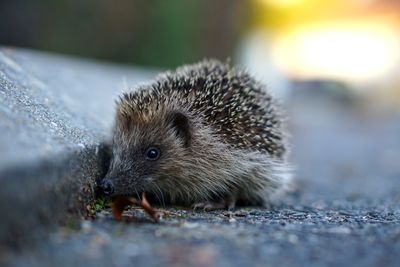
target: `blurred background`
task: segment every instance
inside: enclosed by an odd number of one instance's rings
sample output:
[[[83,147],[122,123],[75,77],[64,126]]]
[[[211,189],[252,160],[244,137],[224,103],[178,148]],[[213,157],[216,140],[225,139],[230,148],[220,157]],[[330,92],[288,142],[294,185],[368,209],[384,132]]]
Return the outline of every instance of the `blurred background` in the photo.
[[[131,64],[160,69],[171,68],[208,57],[224,60],[230,58],[233,62],[249,69],[265,80],[276,93],[284,98],[294,93],[300,88],[314,92],[315,88],[340,98],[355,98],[360,105],[366,105],[368,110],[394,110],[400,105],[400,1],[394,0],[235,0],[171,0],[167,1],[125,0],[112,1],[102,0],[0,0],[0,44],[31,48],[114,62]]]

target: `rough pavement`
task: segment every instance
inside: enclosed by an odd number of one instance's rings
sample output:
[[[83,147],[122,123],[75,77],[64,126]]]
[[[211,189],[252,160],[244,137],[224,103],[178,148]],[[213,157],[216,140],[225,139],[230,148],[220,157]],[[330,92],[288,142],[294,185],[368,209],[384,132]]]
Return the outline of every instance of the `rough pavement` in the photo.
[[[160,208],[169,212],[160,224],[154,224],[138,209],[132,209],[126,213],[137,216],[137,222],[129,223],[114,222],[108,210],[101,211],[95,221],[85,220],[80,222],[81,228],[63,226],[32,248],[6,255],[8,266],[130,266],[135,265],[158,266],[162,264],[171,266],[398,266],[400,259],[400,136],[400,114],[370,114],[345,102],[328,95],[304,94],[300,92],[288,103],[293,141],[293,162],[297,167],[296,175],[297,189],[280,203],[269,209],[251,207],[239,208],[231,213],[225,211],[213,212],[196,212],[178,207]],[[57,66],[72,64],[81,78],[72,83],[81,89],[86,86],[99,88],[96,92],[99,96],[99,104],[91,103],[91,114],[72,113],[70,118],[62,123],[76,123],[82,130],[89,129],[95,135],[89,143],[105,135],[109,120],[105,120],[104,127],[92,128],[91,119],[96,122],[103,117],[102,109],[111,105],[111,96],[116,92],[110,89],[125,69],[109,73],[107,68],[99,75],[95,75],[104,65],[84,63],[69,59],[18,51],[13,58],[16,63],[27,62],[33,56],[39,69],[47,67],[46,73]],[[78,89],[72,99],[85,109],[80,100],[80,94]],[[71,81],[65,77],[65,86],[56,92],[62,93]],[[86,137],[85,133],[75,138],[76,142]],[[65,105],[64,100],[54,97],[61,105]],[[85,73],[98,79],[86,79]],[[47,62],[42,67],[38,62]],[[80,124],[75,122],[79,119],[83,120]],[[0,143],[4,146],[3,135]]]

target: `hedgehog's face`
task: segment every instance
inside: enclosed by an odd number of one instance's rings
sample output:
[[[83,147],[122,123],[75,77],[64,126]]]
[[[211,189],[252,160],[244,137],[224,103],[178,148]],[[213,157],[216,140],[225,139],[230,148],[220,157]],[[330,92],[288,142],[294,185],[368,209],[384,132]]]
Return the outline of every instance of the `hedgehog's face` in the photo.
[[[113,139],[113,154],[109,170],[106,176],[101,183],[102,190],[105,194],[113,196],[137,196],[142,192],[154,191],[164,187],[164,183],[171,183],[170,174],[179,172],[179,159],[190,152],[191,132],[190,122],[187,116],[180,112],[173,111],[167,113],[163,116],[156,116],[156,118],[145,119],[136,117],[118,117]]]

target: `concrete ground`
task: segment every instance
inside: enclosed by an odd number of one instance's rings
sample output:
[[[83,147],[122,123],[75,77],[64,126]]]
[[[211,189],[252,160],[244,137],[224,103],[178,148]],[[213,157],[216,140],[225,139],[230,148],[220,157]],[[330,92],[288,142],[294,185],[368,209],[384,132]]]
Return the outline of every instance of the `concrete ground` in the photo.
[[[104,173],[101,155],[101,142],[106,139],[112,121],[113,101],[125,82],[130,86],[150,78],[151,74],[142,70],[104,64],[21,50],[11,50],[3,48],[0,52],[0,147],[2,152],[0,167],[0,211],[2,218],[0,225],[0,240],[3,246],[12,245],[18,248],[0,254],[5,265],[16,266],[212,266],[398,266],[400,261],[400,116],[396,114],[371,114],[356,106],[354,99],[346,100],[327,94],[315,94],[308,91],[298,92],[285,104],[289,112],[293,146],[292,161],[296,168],[295,177],[296,189],[272,208],[243,207],[233,211],[197,212],[179,207],[157,207],[169,212],[159,224],[152,223],[140,209],[133,208],[127,212],[137,217],[137,222],[123,223],[114,221],[109,210],[98,212],[96,220],[73,220],[73,226],[66,221],[70,218],[58,214],[70,213],[71,198],[60,202],[59,184],[74,183],[79,175],[79,184],[92,183]],[[25,236],[36,235],[35,241],[25,246],[8,243],[21,227]],[[81,197],[67,185],[63,195]],[[80,164],[65,165],[59,158],[68,154],[66,162],[79,160]],[[50,189],[43,193],[43,186]],[[49,201],[57,203],[53,208]],[[53,214],[57,222],[52,221]],[[42,229],[38,235],[36,229]]]

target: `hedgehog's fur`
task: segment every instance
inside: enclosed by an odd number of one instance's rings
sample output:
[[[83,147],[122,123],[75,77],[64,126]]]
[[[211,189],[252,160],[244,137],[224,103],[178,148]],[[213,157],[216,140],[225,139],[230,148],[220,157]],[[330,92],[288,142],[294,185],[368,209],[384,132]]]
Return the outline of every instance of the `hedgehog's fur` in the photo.
[[[263,86],[247,73],[214,60],[207,60],[197,64],[184,66],[171,73],[162,74],[152,83],[140,86],[136,91],[123,94],[117,104],[117,113],[113,139],[113,156],[110,168],[106,178],[113,182],[115,189],[114,195],[134,195],[142,191],[154,194],[162,200],[187,204],[219,202],[231,206],[237,201],[253,204],[265,203],[269,196],[287,183],[286,172],[287,139],[280,109]],[[149,162],[145,160],[144,152],[148,146],[158,146],[161,151],[161,156],[157,161]]]

